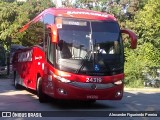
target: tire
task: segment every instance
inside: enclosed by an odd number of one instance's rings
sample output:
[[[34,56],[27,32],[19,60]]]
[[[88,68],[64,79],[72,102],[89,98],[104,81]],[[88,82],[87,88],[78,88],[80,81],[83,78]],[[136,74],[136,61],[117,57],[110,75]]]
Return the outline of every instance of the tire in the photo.
[[[48,102],[47,101],[47,95],[43,93],[42,88],[42,77],[38,77],[37,81],[37,85],[36,89],[38,98],[39,98],[39,102],[42,103]]]
[[[85,101],[80,101],[85,105],[91,105],[95,103],[97,101],[95,100],[87,100]]]
[[[96,102],[96,100],[88,100],[87,102],[88,104],[92,104]]]
[[[14,81],[14,85],[15,89],[20,89],[21,87],[18,83],[18,75],[16,71],[14,73],[14,78],[13,76]]]

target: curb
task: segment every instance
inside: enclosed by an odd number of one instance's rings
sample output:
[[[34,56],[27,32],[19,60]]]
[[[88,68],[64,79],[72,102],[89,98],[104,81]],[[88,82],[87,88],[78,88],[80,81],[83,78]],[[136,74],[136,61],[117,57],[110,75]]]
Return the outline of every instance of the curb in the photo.
[[[160,88],[151,88],[147,87],[145,88],[124,88],[124,91],[132,91],[137,92],[135,91],[140,92],[156,92],[160,93]]]

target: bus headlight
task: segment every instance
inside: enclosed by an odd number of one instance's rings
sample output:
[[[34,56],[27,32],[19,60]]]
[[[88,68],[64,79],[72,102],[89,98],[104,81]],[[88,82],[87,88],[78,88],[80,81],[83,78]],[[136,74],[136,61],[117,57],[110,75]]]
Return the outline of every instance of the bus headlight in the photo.
[[[55,76],[53,77],[60,81],[66,83],[72,82],[71,81],[67,79],[60,76],[54,74],[53,76]]]
[[[114,82],[115,85],[120,85],[124,82],[121,80]]]

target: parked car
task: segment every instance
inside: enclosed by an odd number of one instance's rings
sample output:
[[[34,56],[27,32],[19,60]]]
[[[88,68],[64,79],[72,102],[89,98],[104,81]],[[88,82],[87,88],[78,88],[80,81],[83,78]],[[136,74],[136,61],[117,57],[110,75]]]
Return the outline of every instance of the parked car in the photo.
[[[145,87],[149,87],[160,88],[160,74],[158,73],[156,77],[152,77],[151,75],[147,74],[145,74],[145,78],[144,85]]]

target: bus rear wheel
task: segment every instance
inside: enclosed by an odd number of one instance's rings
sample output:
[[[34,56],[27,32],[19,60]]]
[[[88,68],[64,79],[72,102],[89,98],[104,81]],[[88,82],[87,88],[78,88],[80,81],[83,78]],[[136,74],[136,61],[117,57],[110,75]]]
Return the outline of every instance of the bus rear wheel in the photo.
[[[88,104],[92,104],[96,102],[96,100],[92,99],[94,100],[87,100],[86,103]]]
[[[14,76],[13,77],[14,81],[14,85],[15,89],[20,89],[21,87],[18,83],[18,78],[19,80],[18,75],[16,71],[14,71]]]
[[[43,94],[42,87],[42,77],[38,77],[37,82],[37,86],[36,91],[37,89],[37,95],[39,99],[40,104],[41,103],[43,103],[47,102],[47,96],[44,92]]]

